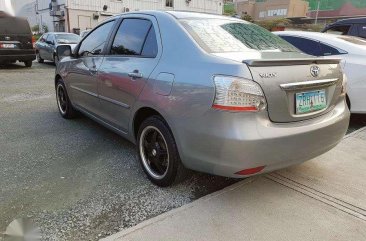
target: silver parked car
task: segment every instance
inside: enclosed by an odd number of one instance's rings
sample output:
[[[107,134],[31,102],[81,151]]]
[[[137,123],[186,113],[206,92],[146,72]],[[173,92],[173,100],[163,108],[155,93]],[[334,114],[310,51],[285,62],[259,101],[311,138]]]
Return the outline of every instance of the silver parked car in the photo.
[[[75,34],[69,33],[56,33],[51,32],[43,34],[35,44],[37,60],[39,63],[43,63],[45,59],[53,62],[57,65],[58,59],[56,54],[56,50],[58,46],[67,44],[74,48],[81,39],[81,37]]]
[[[322,59],[303,54],[279,37],[253,24],[233,18],[199,13],[143,11],[119,15],[107,20],[94,29],[72,52],[69,46],[60,46],[56,51],[62,59],[57,68],[55,80],[58,108],[63,118],[73,118],[78,110],[138,145],[139,158],[143,169],[151,181],[160,186],[170,186],[186,168],[218,175],[240,178],[271,171],[309,160],[335,147],[347,130],[350,115],[345,100],[345,83],[338,59]]]

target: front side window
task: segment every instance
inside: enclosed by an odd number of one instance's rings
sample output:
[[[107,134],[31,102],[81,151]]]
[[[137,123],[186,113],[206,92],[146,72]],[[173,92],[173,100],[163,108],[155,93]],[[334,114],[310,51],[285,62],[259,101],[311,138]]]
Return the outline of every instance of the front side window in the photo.
[[[297,48],[303,52],[310,55],[316,56],[320,56],[321,54],[319,42],[308,39],[300,38],[302,37],[286,36],[280,36],[284,39]]]
[[[46,43],[52,44],[50,43],[54,43],[54,39],[52,34],[49,34],[46,40],[48,42]]]
[[[148,57],[155,57],[157,52],[156,35],[152,24],[149,20],[141,19],[125,19],[121,24],[118,30],[112,45],[110,55],[126,55],[130,56],[132,55]]]
[[[341,25],[339,26],[335,26],[330,28],[325,31],[327,33],[341,35],[347,35],[351,27],[350,25]]]
[[[107,41],[109,35],[114,25],[114,21],[110,21],[100,26],[85,38],[80,47],[78,52],[79,56],[81,56],[100,55],[102,52]]]
[[[251,24],[235,20],[211,19],[186,19],[181,21],[182,24],[201,47],[210,53],[237,52],[243,52],[256,50],[261,51],[271,51],[294,52],[298,52],[298,50],[284,40],[268,31],[254,24]]]

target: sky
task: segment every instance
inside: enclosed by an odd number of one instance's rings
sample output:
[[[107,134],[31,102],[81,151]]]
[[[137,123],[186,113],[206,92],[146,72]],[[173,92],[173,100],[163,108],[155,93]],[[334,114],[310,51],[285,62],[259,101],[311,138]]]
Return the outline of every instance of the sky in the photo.
[[[12,15],[15,15],[15,12],[12,5],[11,0],[0,0],[0,10],[3,11],[4,11]]]

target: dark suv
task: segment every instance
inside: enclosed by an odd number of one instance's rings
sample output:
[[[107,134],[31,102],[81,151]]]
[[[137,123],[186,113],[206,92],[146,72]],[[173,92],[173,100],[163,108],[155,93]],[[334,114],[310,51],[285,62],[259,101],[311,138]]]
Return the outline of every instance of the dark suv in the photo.
[[[36,59],[35,51],[33,47],[32,34],[28,21],[24,19],[10,16],[0,11],[0,64],[5,64],[14,63],[17,61],[24,62],[26,67],[32,67],[32,61]]]
[[[325,27],[322,31],[323,32],[337,34],[344,35],[348,35],[360,37],[366,39],[366,18],[351,18],[353,19],[348,19],[340,20],[336,22]]]

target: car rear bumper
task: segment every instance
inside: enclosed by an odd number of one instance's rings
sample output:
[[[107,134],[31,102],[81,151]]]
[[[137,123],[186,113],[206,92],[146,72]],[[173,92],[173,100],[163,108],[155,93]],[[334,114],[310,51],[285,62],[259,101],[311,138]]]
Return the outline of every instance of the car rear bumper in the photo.
[[[3,62],[21,61],[32,61],[36,59],[36,57],[35,50],[0,50],[0,63]]]
[[[268,172],[309,160],[328,151],[337,145],[346,133],[349,123],[350,113],[344,101],[340,101],[334,109],[319,117],[304,121],[289,123],[277,124],[270,121],[266,112],[256,113],[233,113],[214,111],[206,114],[203,120],[188,122],[178,133],[177,143],[183,163],[188,168],[217,175],[232,177],[247,177],[236,173],[243,170],[264,166],[264,169],[258,173]]]

